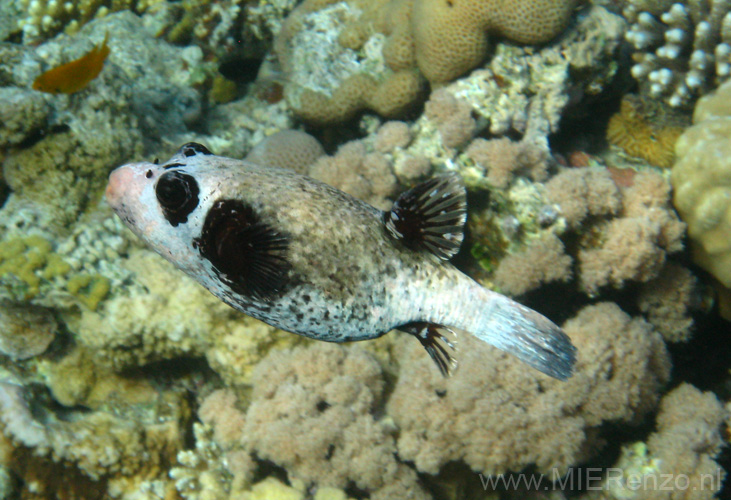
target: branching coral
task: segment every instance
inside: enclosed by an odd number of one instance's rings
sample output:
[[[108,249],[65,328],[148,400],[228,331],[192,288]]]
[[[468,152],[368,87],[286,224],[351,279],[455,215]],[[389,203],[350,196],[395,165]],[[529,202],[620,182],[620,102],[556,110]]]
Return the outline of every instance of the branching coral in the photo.
[[[489,474],[518,471],[534,463],[540,471],[556,467],[564,469],[585,459],[597,447],[597,427],[604,421],[630,421],[648,410],[656,403],[658,391],[669,375],[669,359],[661,338],[643,319],[632,319],[614,304],[603,303],[586,307],[563,327],[579,350],[576,372],[567,382],[559,382],[525,368],[516,360],[466,336],[460,338],[459,369],[453,377],[444,380],[429,364],[415,343],[403,341],[399,346],[400,376],[386,409],[401,430],[397,443],[400,458],[413,461],[419,471],[435,474],[446,462],[461,459],[474,470]]]
[[[644,89],[651,97],[663,97],[670,106],[688,106],[697,97],[714,88],[731,75],[731,5],[725,0],[676,1],[666,0],[653,2],[645,0],[630,0],[624,11],[625,18],[632,24],[625,37],[635,47],[633,76],[641,82]]]

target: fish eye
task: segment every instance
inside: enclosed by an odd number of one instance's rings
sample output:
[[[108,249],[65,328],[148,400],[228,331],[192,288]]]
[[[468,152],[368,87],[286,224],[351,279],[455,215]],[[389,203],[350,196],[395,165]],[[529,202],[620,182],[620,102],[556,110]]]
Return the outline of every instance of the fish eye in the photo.
[[[181,150],[184,156],[188,157],[193,156],[197,154],[210,155],[212,154],[206,147],[201,144],[193,142],[189,142],[182,146]]]
[[[157,199],[161,206],[165,217],[172,226],[176,226],[181,223],[185,223],[191,212],[197,207],[199,200],[199,188],[195,179],[191,176],[179,171],[171,171],[163,174],[159,179],[155,188]]]

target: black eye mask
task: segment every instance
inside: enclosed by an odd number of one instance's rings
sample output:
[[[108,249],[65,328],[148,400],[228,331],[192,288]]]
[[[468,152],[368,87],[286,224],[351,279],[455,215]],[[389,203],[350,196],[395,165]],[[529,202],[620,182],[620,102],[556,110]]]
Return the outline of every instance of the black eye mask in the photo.
[[[174,227],[182,223],[186,223],[188,217],[198,205],[199,201],[199,188],[195,179],[191,176],[179,171],[165,172],[159,179],[155,187],[157,199],[161,206],[166,220]]]

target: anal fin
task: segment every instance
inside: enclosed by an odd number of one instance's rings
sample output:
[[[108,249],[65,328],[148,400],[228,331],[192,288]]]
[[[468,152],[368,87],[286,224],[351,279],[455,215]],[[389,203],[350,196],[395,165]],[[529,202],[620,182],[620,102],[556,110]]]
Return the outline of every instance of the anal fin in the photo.
[[[415,336],[425,348],[429,355],[436,364],[443,376],[448,377],[453,373],[457,366],[457,360],[450,354],[449,350],[456,352],[456,334],[450,329],[442,325],[425,322],[412,322],[407,324],[399,326],[398,329]],[[450,340],[444,333],[451,335],[454,340]]]

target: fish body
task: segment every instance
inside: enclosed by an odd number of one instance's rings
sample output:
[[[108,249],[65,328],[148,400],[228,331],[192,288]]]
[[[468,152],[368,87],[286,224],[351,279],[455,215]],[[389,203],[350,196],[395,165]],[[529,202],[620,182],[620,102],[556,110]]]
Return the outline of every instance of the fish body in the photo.
[[[383,212],[328,185],[297,173],[213,155],[200,144],[188,143],[165,164],[141,162],[122,166],[111,173],[106,195],[111,206],[131,230],[141,237],[148,245],[232,307],[276,327],[319,340],[337,342],[375,339],[396,328],[417,336],[444,374],[450,371],[454,360],[447,348],[453,347],[451,333],[465,331],[514,355],[547,374],[564,380],[571,374],[576,352],[569,339],[557,326],[538,313],[479,285],[447,262],[461,244],[466,205],[464,188],[456,175],[435,178],[401,195],[390,212]]]
[[[41,74],[33,81],[32,89],[54,94],[62,93],[71,94],[80,91],[99,75],[110,50],[107,44],[108,40],[108,32],[101,44],[96,46],[83,56],[77,59],[51,69]]]

